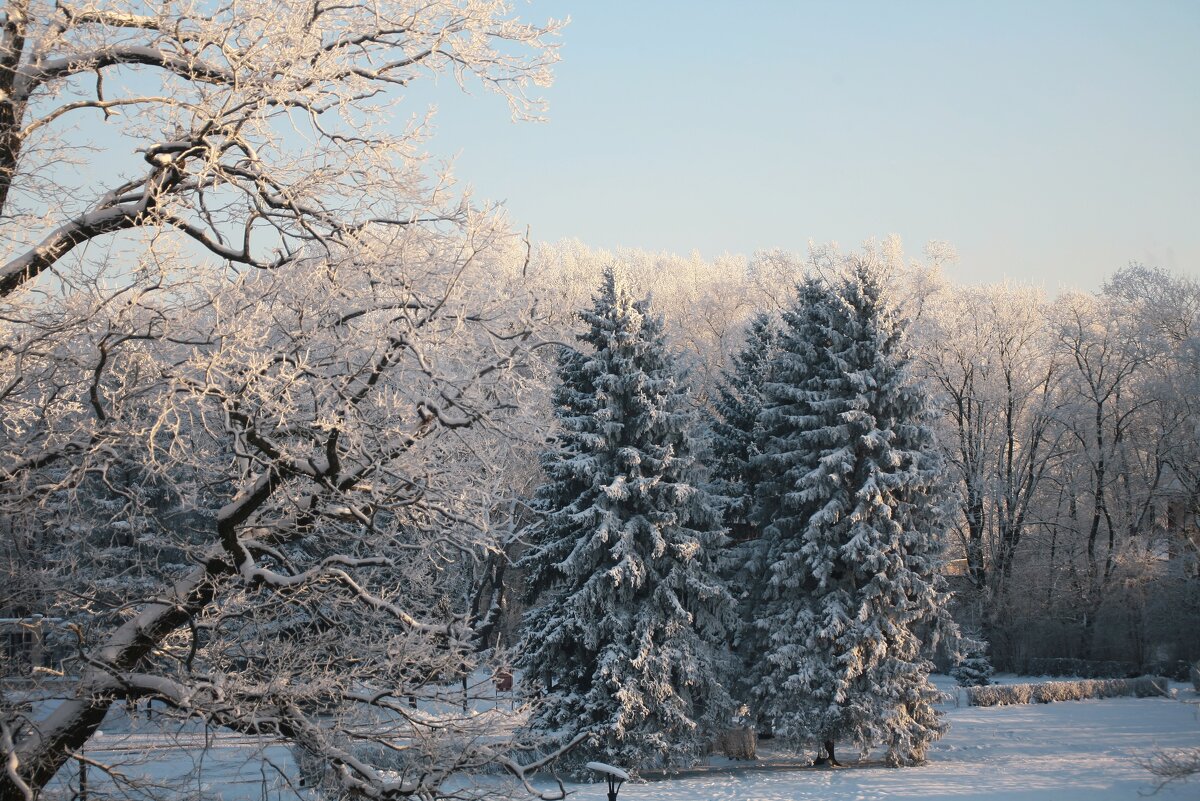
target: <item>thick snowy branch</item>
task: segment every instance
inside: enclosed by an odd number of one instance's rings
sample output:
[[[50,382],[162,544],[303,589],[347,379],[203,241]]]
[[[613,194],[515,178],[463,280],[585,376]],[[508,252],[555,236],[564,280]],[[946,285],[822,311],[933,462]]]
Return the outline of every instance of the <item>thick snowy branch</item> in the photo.
[[[114,45],[89,52],[75,53],[65,58],[45,60],[27,74],[26,78],[31,88],[59,79],[84,72],[90,72],[117,65],[138,65],[159,67],[173,73],[186,80],[206,83],[231,84],[237,80],[236,74],[230,70],[192,58],[185,58],[172,55],[156,47],[148,46]]]

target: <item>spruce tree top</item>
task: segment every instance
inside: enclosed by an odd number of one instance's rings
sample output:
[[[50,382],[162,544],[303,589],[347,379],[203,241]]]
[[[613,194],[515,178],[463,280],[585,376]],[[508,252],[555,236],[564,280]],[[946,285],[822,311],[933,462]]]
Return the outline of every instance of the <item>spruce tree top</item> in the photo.
[[[542,466],[548,480],[538,491],[535,505],[547,514],[540,539],[542,546],[558,548],[528,561],[527,585],[532,596],[550,586],[577,561],[596,564],[603,559],[602,552],[621,537],[607,509],[615,503],[628,507],[676,506],[674,522],[683,523],[693,519],[707,529],[716,529],[716,515],[707,497],[699,494],[693,482],[694,454],[688,430],[694,424],[685,388],[680,385],[667,357],[661,320],[648,312],[648,301],[635,301],[611,267],[606,269],[592,308],[579,313],[586,327],[577,337],[582,349],[563,349],[559,358],[559,383],[551,395],[560,427],[555,446],[542,455]],[[587,543],[574,543],[567,552],[568,531],[591,531],[597,535]],[[658,525],[669,521],[648,507]],[[621,570],[638,572],[631,563]]]

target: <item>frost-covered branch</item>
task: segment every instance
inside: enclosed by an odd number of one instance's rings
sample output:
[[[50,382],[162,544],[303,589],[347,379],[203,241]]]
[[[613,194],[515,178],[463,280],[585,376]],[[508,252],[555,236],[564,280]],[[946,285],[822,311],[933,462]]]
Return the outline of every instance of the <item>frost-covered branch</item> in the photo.
[[[1168,751],[1159,753],[1142,764],[1156,779],[1154,790],[1155,794],[1169,784],[1176,782],[1185,782],[1196,776],[1200,776],[1200,750],[1191,750]]]
[[[506,95],[518,116],[536,111],[523,92],[547,79],[557,24],[529,25],[513,20],[503,3],[244,0],[237,3],[13,0],[0,32],[0,234],[7,244],[0,268],[0,507],[6,516],[5,574],[31,578],[6,587],[0,605],[25,607],[62,622],[76,645],[57,686],[65,700],[45,713],[5,721],[0,798],[36,796],[93,736],[115,698],[149,695],[222,727],[311,746],[344,778],[343,787],[377,798],[438,794],[437,784],[456,772],[481,770],[508,752],[469,747],[481,733],[468,715],[437,719],[380,703],[367,716],[351,689],[443,703],[476,659],[468,623],[472,563],[497,549],[486,517],[510,491],[497,476],[514,432],[529,424],[522,411],[525,332],[536,327],[517,242],[500,221],[452,196],[424,172],[422,121],[396,127],[397,87],[444,69]],[[397,725],[425,765],[402,781],[393,781],[359,743],[387,743]],[[70,129],[71,113],[90,109],[111,136]],[[104,169],[62,169],[46,156],[95,159]],[[40,177],[50,169],[77,183],[62,191],[46,191]]]
[[[556,779],[557,792],[538,791],[530,782],[530,776],[563,756],[575,748],[587,739],[589,735],[585,733],[577,735],[558,748],[532,762],[523,764],[505,756],[498,757],[497,761],[514,776],[520,780],[528,793],[545,801],[560,801],[566,797],[567,793],[561,780]]]
[[[149,207],[120,209],[98,202],[85,212],[61,213],[55,197],[38,198],[49,207],[45,226],[33,226],[16,240],[28,240],[26,253],[10,258],[0,274],[0,295],[6,295],[46,271],[81,243],[128,229],[173,227],[217,258],[261,266],[278,262],[272,251],[295,253],[299,242],[352,237],[371,225],[454,219],[454,212],[404,202],[421,183],[421,161],[412,146],[416,129],[394,134],[379,115],[399,99],[390,91],[432,72],[452,69],[460,80],[469,74],[507,98],[516,116],[534,116],[540,104],[525,97],[526,86],[546,84],[556,53],[551,40],[559,24],[530,25],[506,18],[504,7],[444,2],[413,5],[402,0],[325,4],[252,2],[226,6],[191,0],[155,11],[125,0],[105,5],[51,3],[47,0],[16,0],[6,15],[0,62],[0,212],[10,213],[10,191],[37,191],[22,170],[23,154],[63,136],[58,152],[83,145],[57,124],[71,111],[91,108],[105,112],[102,122],[145,144],[163,168],[174,143],[201,149],[173,165],[179,176],[190,170],[194,181],[169,181],[153,187]],[[140,70],[159,91],[106,96],[103,88],[132,70]],[[265,225],[245,230],[252,242],[236,250],[221,246],[225,230],[258,216]],[[215,212],[225,218],[207,232],[190,221]],[[307,116],[297,149],[285,136]],[[96,75],[94,90],[73,79],[87,73]],[[399,188],[398,203],[390,203],[384,187]],[[105,194],[93,188],[77,196],[82,199]],[[118,114],[123,107],[138,109],[136,117]],[[213,195],[222,185],[236,190]],[[57,106],[43,101],[63,97]]]

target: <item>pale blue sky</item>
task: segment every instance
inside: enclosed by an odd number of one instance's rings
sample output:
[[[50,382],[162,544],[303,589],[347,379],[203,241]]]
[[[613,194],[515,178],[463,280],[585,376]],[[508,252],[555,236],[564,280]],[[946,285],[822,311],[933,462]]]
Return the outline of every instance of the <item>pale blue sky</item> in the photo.
[[[504,201],[515,224],[531,224],[535,240],[579,239],[598,248],[626,246],[716,255],[776,247],[803,251],[810,239],[854,246],[869,237],[899,234],[913,253],[928,239],[948,240],[961,254],[957,275],[963,281],[1033,280],[1053,291],[1062,285],[1092,288],[1131,259],[1200,275],[1200,1],[1150,2],[982,2],[683,2],[679,0],[538,0],[516,3],[523,19],[570,16],[546,124],[512,124],[497,99],[447,97],[445,83],[436,92],[440,108],[432,151],[456,158],[456,173],[483,198]]]

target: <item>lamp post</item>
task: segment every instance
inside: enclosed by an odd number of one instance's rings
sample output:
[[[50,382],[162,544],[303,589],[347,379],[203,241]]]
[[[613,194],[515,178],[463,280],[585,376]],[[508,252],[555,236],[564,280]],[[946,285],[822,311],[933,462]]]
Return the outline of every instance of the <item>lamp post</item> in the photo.
[[[597,762],[587,762],[585,768],[595,771],[603,775],[607,781],[608,787],[608,801],[617,801],[617,797],[621,784],[630,779],[629,774],[624,770],[608,764]]]

